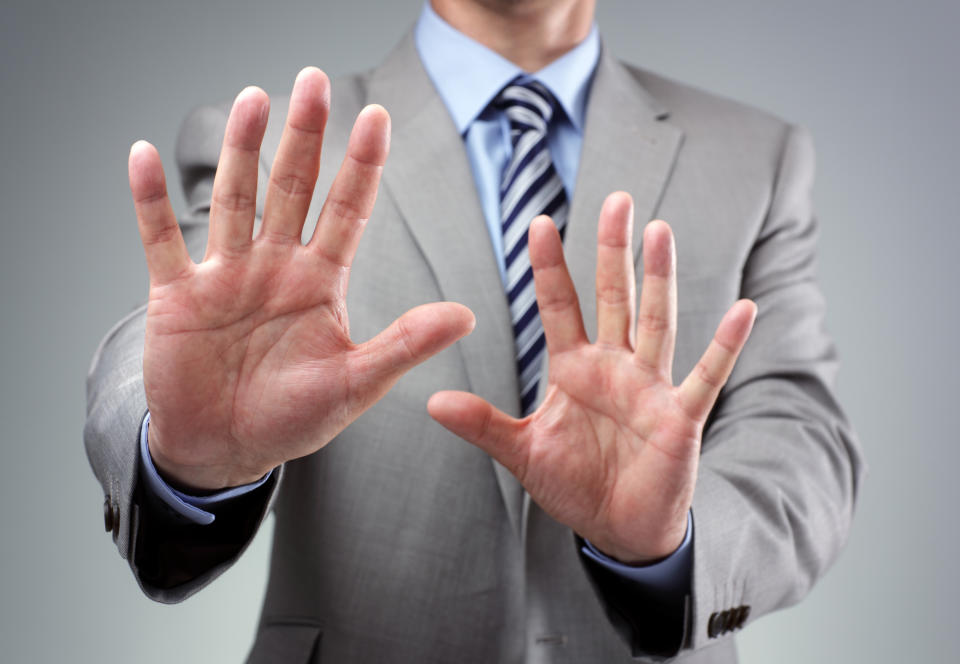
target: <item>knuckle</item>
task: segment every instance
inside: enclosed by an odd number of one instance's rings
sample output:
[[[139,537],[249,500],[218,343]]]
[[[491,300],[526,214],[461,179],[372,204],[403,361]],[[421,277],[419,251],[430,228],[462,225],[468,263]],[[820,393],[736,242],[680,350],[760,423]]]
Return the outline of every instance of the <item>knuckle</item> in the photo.
[[[414,362],[417,356],[413,343],[413,337],[406,322],[402,318],[397,321],[397,343],[399,346],[403,357],[406,362]]]
[[[179,227],[174,224],[169,224],[159,227],[146,227],[141,235],[143,245],[146,247],[163,244],[175,240],[179,232]]]
[[[306,197],[312,196],[314,185],[314,180],[294,171],[286,172],[276,173],[270,180],[270,184],[275,190],[288,197],[295,198]]]
[[[315,123],[313,126],[306,122],[290,121],[288,123],[289,128],[295,133],[302,134],[306,137],[311,137],[315,140],[323,136],[325,124],[321,123]]]
[[[602,247],[619,252],[630,247],[631,243],[629,235],[625,232],[620,233],[606,233],[599,241],[599,243]]]
[[[531,468],[536,467],[537,461],[535,451],[529,447],[519,445],[514,449],[510,450],[512,453],[509,459],[505,459],[506,463],[504,464],[507,468],[517,479],[521,484],[525,484],[528,478],[528,474]]]
[[[349,257],[340,252],[319,244],[310,244],[312,249],[320,259],[337,268],[342,269],[351,267]]]
[[[652,333],[662,333],[670,330],[670,321],[665,317],[658,315],[646,313],[641,313],[638,317],[637,325],[640,330]]]
[[[229,212],[241,212],[248,211],[254,207],[256,203],[256,195],[242,190],[218,190],[213,193],[212,201],[215,206]]]
[[[714,342],[719,349],[728,356],[736,356],[739,352],[739,348],[725,339],[720,338],[719,336],[714,336]]]
[[[661,362],[657,359],[650,357],[645,353],[635,353],[634,360],[640,370],[647,374],[662,378],[666,378],[666,371]]]
[[[365,158],[351,152],[347,154],[347,158],[354,166],[364,170],[374,170],[376,171],[375,175],[378,175],[383,166],[383,161],[376,158]]]
[[[350,199],[338,196],[329,196],[324,204],[324,211],[334,216],[335,218],[360,220],[366,217],[362,208],[357,203]]]
[[[630,300],[628,290],[618,285],[609,284],[597,287],[597,299],[604,304],[610,306],[622,306],[628,304]]]
[[[489,408],[484,410],[483,417],[478,428],[478,438],[483,439],[489,438],[491,434],[492,420],[492,412]]]
[[[717,372],[711,369],[705,362],[701,361],[696,364],[697,375],[699,379],[713,390],[718,390],[723,384],[723,378]]]
[[[567,310],[577,306],[577,299],[575,295],[567,293],[557,294],[540,298],[538,302],[539,311],[549,313]]]
[[[143,206],[149,206],[157,203],[161,203],[165,201],[167,197],[167,192],[164,187],[160,187],[147,192],[142,192],[135,196],[134,200],[135,204]]]

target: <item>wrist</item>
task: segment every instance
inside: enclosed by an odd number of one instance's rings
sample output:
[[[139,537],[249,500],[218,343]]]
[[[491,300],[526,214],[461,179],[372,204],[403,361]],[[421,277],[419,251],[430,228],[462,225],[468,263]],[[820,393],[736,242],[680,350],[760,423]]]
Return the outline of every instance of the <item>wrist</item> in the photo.
[[[270,470],[249,469],[235,464],[211,464],[183,463],[168,453],[164,445],[163,432],[148,412],[147,419],[146,439],[148,451],[156,471],[165,482],[174,489],[190,495],[200,496],[230,488],[255,483],[262,479]]]
[[[619,544],[612,539],[599,538],[595,540],[591,538],[585,538],[595,550],[614,561],[628,566],[639,567],[657,564],[670,557],[679,550],[686,540],[689,529],[689,509],[679,524],[675,524],[661,536],[656,538],[644,538],[643,546],[632,547],[628,545]]]

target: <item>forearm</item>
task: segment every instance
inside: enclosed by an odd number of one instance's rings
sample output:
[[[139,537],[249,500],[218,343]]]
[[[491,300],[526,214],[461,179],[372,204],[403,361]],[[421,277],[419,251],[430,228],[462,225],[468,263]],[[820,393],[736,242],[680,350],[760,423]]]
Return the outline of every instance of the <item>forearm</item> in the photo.
[[[837,557],[850,527],[863,466],[855,436],[833,396],[830,377],[836,365],[831,344],[796,320],[795,333],[808,341],[803,347],[816,350],[821,359],[795,364],[778,376],[759,371],[757,356],[748,354],[712,424],[705,440],[693,510],[698,536],[694,567],[693,645],[721,636],[709,628],[713,614],[748,605],[751,619],[798,602]],[[779,343],[797,348],[795,339],[781,325],[761,325],[760,338],[769,350]]]
[[[147,409],[142,377],[142,354],[145,314],[144,307],[133,312],[116,324],[108,333],[95,353],[87,378],[87,418],[84,430],[84,442],[89,462],[103,489],[114,540],[122,557],[130,558],[132,522],[134,516],[132,497],[136,482],[139,459],[137,444],[142,418]]]
[[[725,633],[711,617],[744,606],[751,619],[799,601],[832,563],[846,540],[864,467],[857,439],[837,400],[834,384],[838,366],[837,351],[825,327],[826,302],[815,281],[817,226],[812,210],[813,150],[805,131],[787,127],[777,185],[765,222],[744,265],[740,294],[757,302],[759,313],[750,341],[732,373],[706,429],[692,511],[698,536],[695,548],[691,643],[696,648]]]

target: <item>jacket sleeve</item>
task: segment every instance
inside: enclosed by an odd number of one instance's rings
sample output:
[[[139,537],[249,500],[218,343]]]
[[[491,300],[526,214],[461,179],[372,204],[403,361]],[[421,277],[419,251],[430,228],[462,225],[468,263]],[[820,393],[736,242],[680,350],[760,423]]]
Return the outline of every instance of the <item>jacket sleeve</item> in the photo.
[[[140,427],[147,410],[142,371],[146,312],[145,305],[125,317],[109,331],[94,355],[87,378],[87,417],[83,435],[87,456],[105,494],[104,511],[106,527],[146,595],[160,602],[178,602],[193,594],[229,567],[248,545],[268,512],[282,477],[282,470],[259,490],[217,507],[215,523],[205,526],[185,522],[142,488],[139,478],[140,460],[139,449]],[[193,112],[182,125],[177,146],[177,160],[188,208],[179,225],[193,260],[200,260],[205,251],[210,194],[228,114],[223,107],[204,107]],[[258,204],[258,219],[262,206]]]
[[[786,130],[775,188],[768,211],[743,268],[741,295],[758,303],[758,315],[752,334],[708,421],[702,442],[700,468],[692,508],[694,528],[691,592],[686,598],[652,597],[580,557],[610,619],[636,655],[670,657],[685,649],[698,649],[743,627],[750,620],[800,601],[835,559],[846,540],[864,467],[856,437],[837,401],[834,388],[838,362],[835,347],[825,329],[825,301],[815,281],[816,222],[810,205],[815,159],[807,131],[791,126]]]

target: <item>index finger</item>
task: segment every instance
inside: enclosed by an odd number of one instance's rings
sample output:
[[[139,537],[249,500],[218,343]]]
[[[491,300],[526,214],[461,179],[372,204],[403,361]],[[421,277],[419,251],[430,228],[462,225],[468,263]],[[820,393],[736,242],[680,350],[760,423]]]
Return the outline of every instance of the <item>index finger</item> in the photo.
[[[576,291],[564,258],[561,238],[552,220],[542,214],[531,221],[529,233],[529,256],[535,284],[536,300],[548,350],[553,356],[575,348],[588,342]]]

